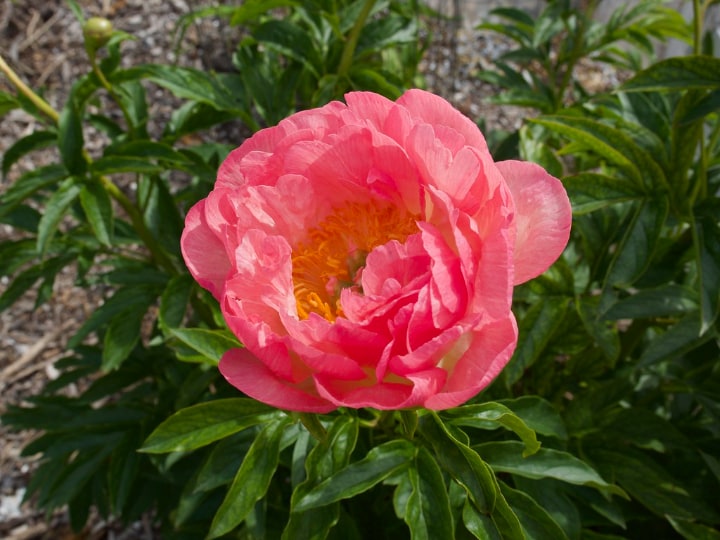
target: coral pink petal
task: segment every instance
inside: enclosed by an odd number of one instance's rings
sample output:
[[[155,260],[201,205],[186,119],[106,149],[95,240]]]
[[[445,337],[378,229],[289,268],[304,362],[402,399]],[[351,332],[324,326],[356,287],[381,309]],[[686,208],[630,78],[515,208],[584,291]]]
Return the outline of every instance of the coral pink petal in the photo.
[[[515,269],[514,284],[520,284],[539,275],[549,268],[561,254],[569,239],[572,216],[571,206],[566,192],[560,181],[550,175],[541,167],[530,162],[511,161],[497,162],[497,166],[505,179],[514,199],[515,210],[516,234],[514,261]]]
[[[186,216],[186,224],[181,239],[181,248],[186,265],[199,284],[210,291],[218,300],[224,287],[224,283],[231,268],[224,245],[208,225],[205,214],[206,201],[202,200],[192,207]]]
[[[220,371],[229,383],[247,395],[262,402],[280,409],[319,413],[325,413],[334,410],[337,406],[314,394],[311,381],[306,382],[309,392],[277,377],[256,357],[246,349],[231,349],[223,355],[219,365]]]
[[[369,407],[384,410],[393,410],[405,407],[412,394],[413,388],[412,384],[386,383],[373,383],[362,381],[341,381],[319,376],[315,376],[316,384],[319,394],[339,407],[343,406],[355,408]]]
[[[450,127],[464,136],[466,141],[466,145],[474,147],[481,151],[487,152],[487,144],[477,125],[449,104],[445,99],[428,92],[416,89],[408,91],[399,98],[397,103],[403,106],[415,117],[419,119],[424,123]]]

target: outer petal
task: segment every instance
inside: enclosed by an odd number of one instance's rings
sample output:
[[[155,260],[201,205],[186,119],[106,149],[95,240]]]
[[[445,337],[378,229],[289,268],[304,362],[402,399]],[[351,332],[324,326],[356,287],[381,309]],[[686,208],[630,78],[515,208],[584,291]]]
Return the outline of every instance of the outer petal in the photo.
[[[513,196],[516,213],[516,234],[514,258],[515,273],[514,284],[520,284],[543,273],[560,255],[568,242],[572,220],[571,207],[567,194],[560,181],[550,175],[538,165],[531,163],[511,160],[497,163]]]
[[[209,226],[205,214],[206,200],[201,200],[190,209],[187,215],[184,229],[181,239],[181,248],[186,265],[199,284],[210,291],[215,297],[219,298],[231,267],[224,245]]]
[[[230,384],[254,399],[281,409],[320,413],[324,413],[334,410],[337,406],[316,395],[311,380],[306,381],[307,390],[277,378],[260,360],[245,349],[232,349],[223,355],[219,365],[220,371]]]

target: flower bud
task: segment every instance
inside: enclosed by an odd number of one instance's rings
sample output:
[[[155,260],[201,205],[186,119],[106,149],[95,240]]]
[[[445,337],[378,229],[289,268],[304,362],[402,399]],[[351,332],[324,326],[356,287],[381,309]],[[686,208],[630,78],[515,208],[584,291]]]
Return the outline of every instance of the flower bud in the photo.
[[[85,39],[86,45],[89,49],[96,50],[100,48],[106,44],[112,36],[113,30],[112,24],[108,19],[100,17],[92,17],[87,20],[83,28],[83,34]]]

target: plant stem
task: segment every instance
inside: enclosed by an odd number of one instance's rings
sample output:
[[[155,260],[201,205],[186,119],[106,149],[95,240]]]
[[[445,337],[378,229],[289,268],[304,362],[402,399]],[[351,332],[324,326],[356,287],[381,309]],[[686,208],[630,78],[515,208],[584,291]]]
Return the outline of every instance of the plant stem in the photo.
[[[314,438],[319,441],[323,441],[326,437],[327,433],[325,429],[322,425],[317,415],[312,413],[296,413],[299,420]]]
[[[693,49],[694,55],[700,55],[702,51],[702,38],[703,22],[706,5],[702,4],[700,0],[693,0]]]
[[[28,98],[40,111],[50,118],[56,123],[59,121],[59,115],[48,103],[25,84],[5,61],[0,54],[0,69],[21,94]]]
[[[350,69],[359,37],[366,20],[375,4],[376,0],[366,0],[360,12],[356,21],[349,34],[344,48],[342,54],[337,74],[341,77],[345,76]]]
[[[142,214],[135,204],[107,177],[101,175],[100,180],[104,188],[112,198],[116,200],[127,214],[134,229],[144,244],[150,252],[151,256],[159,266],[171,275],[176,275],[177,271],[174,265],[145,224]]]

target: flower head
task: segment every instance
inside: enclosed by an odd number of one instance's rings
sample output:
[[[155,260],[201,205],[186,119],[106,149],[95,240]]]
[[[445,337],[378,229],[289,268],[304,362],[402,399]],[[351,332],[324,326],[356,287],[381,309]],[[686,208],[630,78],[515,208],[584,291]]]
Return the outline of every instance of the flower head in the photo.
[[[396,103],[369,92],[348,93],[346,100],[292,115],[276,126],[258,132],[230,154],[220,169],[214,190],[189,211],[181,247],[192,276],[218,299],[227,323],[246,348],[227,351],[218,366],[228,381],[246,394],[271,405],[290,410],[326,412],[340,406],[397,409],[420,406],[439,410],[462,404],[489,384],[509,360],[517,342],[517,328],[511,309],[512,287],[544,272],[563,251],[569,236],[571,213],[568,198],[560,182],[535,164],[517,161],[494,162],[478,128],[443,99],[421,90],[409,90]]]

